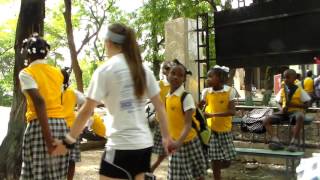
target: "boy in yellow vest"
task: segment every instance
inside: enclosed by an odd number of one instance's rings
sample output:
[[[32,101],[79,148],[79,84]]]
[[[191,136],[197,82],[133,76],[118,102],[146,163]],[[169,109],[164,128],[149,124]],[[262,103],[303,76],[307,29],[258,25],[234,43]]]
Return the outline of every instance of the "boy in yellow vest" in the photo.
[[[170,156],[169,161],[168,179],[171,180],[200,179],[204,179],[205,173],[206,163],[201,144],[195,129],[191,128],[191,125],[194,117],[195,109],[195,104],[191,94],[187,94],[182,103],[181,102],[181,95],[185,92],[183,84],[186,79],[186,68],[181,64],[177,64],[171,68],[168,78],[171,88],[169,93],[166,98],[166,110],[168,117],[168,128],[171,138],[176,140],[172,148],[178,150]]]
[[[71,73],[71,69],[66,67],[67,68],[62,69],[61,71],[64,77],[63,88],[64,89],[62,97],[62,102],[64,110],[65,118],[68,128],[70,128],[73,124],[76,116],[75,109],[78,104],[79,107],[84,103],[85,99],[84,95],[78,91],[73,89],[69,86],[69,78]],[[68,175],[67,180],[72,180],[74,175],[75,169],[75,163],[81,161],[80,143],[79,140],[78,140],[75,146],[70,152]]]
[[[152,151],[152,153],[159,155],[157,159],[151,167],[151,172],[153,172],[160,164],[166,157],[166,156],[162,143],[162,138],[159,125],[158,122],[155,126],[154,131],[154,136],[153,141],[154,139],[154,145]],[[170,85],[167,79],[172,63],[171,61],[165,61],[162,66],[162,73],[164,76],[164,78],[163,79],[159,81],[160,93],[160,97],[163,103],[164,101],[165,103],[165,99],[170,90]]]
[[[59,69],[47,64],[45,58],[50,48],[47,42],[37,34],[33,34],[30,38],[24,40],[22,46],[22,53],[26,53],[29,65],[19,73],[19,77],[21,88],[26,98],[27,104],[27,110],[26,114],[27,124],[23,139],[22,154],[22,160],[21,179],[25,180],[44,179],[66,179],[68,166],[68,155],[56,156],[51,155],[55,148],[54,139],[63,139],[68,130],[65,122],[62,103],[61,100],[63,81],[63,76]]]
[[[293,69],[289,69],[284,72],[284,77],[285,79],[281,89],[277,95],[276,100],[281,106],[280,111],[270,116],[265,119],[264,124],[268,134],[271,136],[271,140],[269,144],[269,148],[273,150],[280,150],[284,148],[283,144],[282,144],[277,136],[273,132],[272,128],[272,124],[287,123],[291,122],[294,126],[292,130],[292,138],[288,147],[287,151],[295,151],[299,148],[297,147],[298,141],[299,134],[304,122],[304,110],[308,107],[309,103],[308,103],[311,99],[309,95],[300,87],[294,84],[296,77],[296,73]]]

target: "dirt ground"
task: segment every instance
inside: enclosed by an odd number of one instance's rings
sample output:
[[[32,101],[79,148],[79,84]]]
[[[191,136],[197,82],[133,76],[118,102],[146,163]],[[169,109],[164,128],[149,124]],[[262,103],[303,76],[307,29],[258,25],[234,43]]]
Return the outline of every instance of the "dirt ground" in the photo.
[[[252,170],[246,169],[243,163],[239,162],[233,162],[232,166],[226,170],[223,170],[222,173],[223,179],[228,180],[254,180],[258,179],[263,180],[268,180],[272,179],[277,180],[286,180],[290,178],[284,176],[283,167],[272,165],[260,165],[258,169]],[[99,148],[99,150],[82,151],[82,161],[76,165],[75,180],[95,180],[99,179],[98,173],[100,160],[103,150]],[[156,177],[157,175],[157,180],[165,180],[167,175],[167,168],[168,162],[166,159],[155,172]],[[212,179],[212,173],[209,169],[207,179]],[[153,156],[153,161],[155,158]]]

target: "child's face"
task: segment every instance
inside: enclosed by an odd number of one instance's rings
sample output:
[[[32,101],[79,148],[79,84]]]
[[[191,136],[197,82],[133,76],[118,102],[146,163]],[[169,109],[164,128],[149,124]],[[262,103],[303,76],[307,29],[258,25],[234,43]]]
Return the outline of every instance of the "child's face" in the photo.
[[[208,87],[215,87],[220,85],[220,80],[218,76],[214,73],[212,72],[214,71],[209,71],[208,75],[207,76],[207,81],[206,79]]]
[[[284,80],[287,85],[291,85],[295,83],[294,82],[296,79],[296,75],[288,73],[285,72],[284,75],[285,80],[284,78]]]
[[[185,73],[186,73],[183,67],[181,66],[175,66],[173,67],[172,67],[168,75],[168,80],[172,88],[175,89],[179,88],[184,82],[185,80]]]

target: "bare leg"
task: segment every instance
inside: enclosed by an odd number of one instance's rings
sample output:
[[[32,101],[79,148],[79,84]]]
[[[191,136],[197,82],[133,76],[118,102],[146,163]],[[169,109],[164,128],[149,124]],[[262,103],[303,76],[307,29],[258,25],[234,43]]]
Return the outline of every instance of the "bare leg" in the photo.
[[[300,134],[300,131],[303,126],[304,121],[304,117],[301,113],[301,116],[300,114],[296,116],[296,123],[293,129],[292,128],[292,132],[293,138],[298,139]]]
[[[73,180],[74,175],[75,171],[75,162],[73,161],[69,161],[69,165],[68,169],[67,180]]]
[[[264,127],[265,127],[268,134],[272,137],[274,137],[272,126],[271,121],[271,117],[270,116],[266,118],[263,122]]]
[[[213,174],[214,180],[221,180],[221,169],[224,169],[230,167],[231,163],[230,161],[224,160],[214,160],[212,163]]]
[[[156,161],[151,167],[151,172],[155,172],[154,171],[161,163],[167,156],[165,155],[159,155]]]

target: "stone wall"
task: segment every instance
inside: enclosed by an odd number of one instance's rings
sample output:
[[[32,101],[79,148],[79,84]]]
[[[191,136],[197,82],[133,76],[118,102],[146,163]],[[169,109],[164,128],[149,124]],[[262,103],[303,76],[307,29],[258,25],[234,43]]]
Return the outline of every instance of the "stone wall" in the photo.
[[[192,76],[187,76],[186,86],[185,86],[188,91],[191,92],[195,100],[198,101],[198,66],[196,61],[197,57],[197,38],[195,30],[196,28],[196,21],[192,19],[183,18],[179,18],[166,22],[165,27],[165,60],[172,60],[176,58],[182,63],[190,70],[192,71]]]

